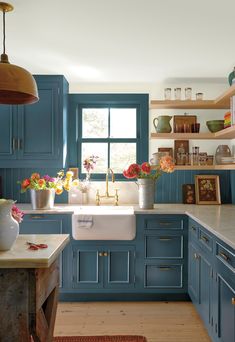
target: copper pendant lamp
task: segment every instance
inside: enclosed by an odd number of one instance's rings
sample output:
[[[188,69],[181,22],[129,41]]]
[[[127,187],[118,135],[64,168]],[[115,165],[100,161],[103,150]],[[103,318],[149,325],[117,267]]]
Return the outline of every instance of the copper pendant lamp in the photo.
[[[36,82],[32,75],[28,71],[23,68],[13,64],[9,63],[7,54],[5,54],[5,13],[13,10],[13,6],[10,4],[4,2],[0,2],[0,9],[3,13],[3,54],[1,54],[0,63],[0,104],[29,104],[39,101],[38,92]]]

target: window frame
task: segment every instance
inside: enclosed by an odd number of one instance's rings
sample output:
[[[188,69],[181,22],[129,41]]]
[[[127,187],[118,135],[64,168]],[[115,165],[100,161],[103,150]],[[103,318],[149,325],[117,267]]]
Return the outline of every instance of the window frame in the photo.
[[[144,161],[148,160],[149,116],[149,94],[69,94],[69,122],[68,126],[69,160],[70,167],[78,167],[81,172],[81,166],[80,162],[81,158],[81,150],[82,142],[136,142],[137,147],[136,162],[140,164]],[[136,115],[137,133],[136,138],[82,138],[82,108],[106,108],[136,108]],[[92,179],[97,180],[105,180],[105,174],[95,174],[95,171],[92,175]],[[115,172],[116,180],[127,180],[122,174],[116,174]],[[85,178],[85,174],[80,172],[80,178]],[[108,164],[109,162],[109,152],[108,154]]]

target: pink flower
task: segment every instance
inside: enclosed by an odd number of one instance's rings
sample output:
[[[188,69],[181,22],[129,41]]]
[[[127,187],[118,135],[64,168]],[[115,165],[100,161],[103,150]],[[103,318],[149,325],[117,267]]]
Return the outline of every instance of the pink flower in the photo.
[[[128,169],[123,171],[123,175],[127,178],[131,179],[134,178],[138,178],[139,175],[141,170],[140,166],[137,164],[131,164],[128,168]]]
[[[150,174],[151,172],[151,167],[149,163],[147,162],[143,162],[145,163],[142,163],[141,167],[141,171],[147,174]]]
[[[23,219],[24,213],[15,205],[13,205],[12,210],[12,215],[15,220],[19,223],[21,223]]]

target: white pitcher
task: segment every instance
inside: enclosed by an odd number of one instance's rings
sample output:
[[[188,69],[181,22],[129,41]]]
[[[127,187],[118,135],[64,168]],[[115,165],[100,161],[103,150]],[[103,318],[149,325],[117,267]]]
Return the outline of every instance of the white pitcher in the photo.
[[[17,221],[12,217],[12,207],[15,202],[12,200],[0,199],[0,250],[3,251],[10,250],[17,238],[19,234],[19,225]]]

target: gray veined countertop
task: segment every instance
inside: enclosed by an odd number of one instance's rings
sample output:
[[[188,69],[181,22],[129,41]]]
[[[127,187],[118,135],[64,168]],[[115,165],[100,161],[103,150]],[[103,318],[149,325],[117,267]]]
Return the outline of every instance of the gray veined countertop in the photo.
[[[148,210],[140,209],[137,205],[133,205],[135,214],[185,214],[192,218],[207,229],[212,233],[230,246],[235,249],[235,205],[227,204],[229,205],[197,205],[175,204],[155,204],[154,209]],[[16,204],[27,214],[61,214],[65,213],[69,214],[73,214],[76,209],[76,207],[80,207],[80,205],[61,204],[55,205],[54,209],[46,210],[33,210],[30,204]]]

